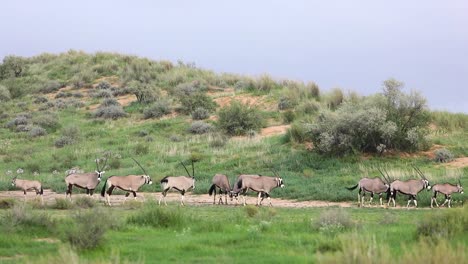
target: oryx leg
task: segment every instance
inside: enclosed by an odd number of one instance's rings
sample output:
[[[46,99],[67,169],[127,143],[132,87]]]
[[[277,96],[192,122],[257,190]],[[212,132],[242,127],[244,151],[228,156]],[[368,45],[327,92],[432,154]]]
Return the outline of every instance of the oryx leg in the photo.
[[[360,196],[361,192],[361,189],[359,189],[358,194],[358,206],[362,206],[361,203],[361,194]]]
[[[228,191],[226,190],[224,194],[225,198],[225,205],[227,205],[227,201]]]
[[[122,203],[125,203],[127,199],[127,198],[130,194],[130,192],[127,192],[125,195],[124,202]]]
[[[451,198],[452,200],[451,195],[448,195],[448,199],[449,199],[448,203],[448,207],[451,208]]]
[[[132,191],[134,198],[135,201],[137,198],[137,196],[136,191]]]
[[[417,202],[416,195],[414,195],[413,198],[414,204],[416,209],[417,205]]]
[[[438,205],[436,197],[437,197],[437,192],[434,192],[434,195],[431,199],[431,208],[433,208],[433,202],[435,202],[436,206],[439,207],[439,203]]]
[[[383,206],[382,193],[380,193],[379,196],[380,206]]]
[[[260,206],[260,205],[264,198],[263,199],[262,192],[260,192],[258,193],[257,204],[255,205],[259,206]]]
[[[71,184],[70,183],[67,187],[66,196],[67,199],[68,195],[70,196],[70,200],[71,202],[72,189],[73,185]]]
[[[110,199],[110,195],[112,194],[113,190],[115,187],[112,185],[111,184],[106,193],[105,199],[106,197],[106,201],[109,206],[111,206]]]
[[[412,201],[412,197],[410,194],[408,200],[407,204],[407,208],[409,208],[409,206]]]
[[[158,204],[161,205],[161,200],[164,200],[165,205],[167,206],[166,199],[165,200],[167,193],[170,189],[167,189],[162,191],[161,198],[159,200]]]
[[[372,204],[374,193],[372,192],[371,191],[370,196],[369,206]]]
[[[89,194],[92,198],[94,191],[94,189],[89,189]]]
[[[182,190],[181,193],[181,205],[184,206],[185,206],[184,202],[184,198],[185,190]]]
[[[27,195],[26,197],[27,193],[26,190],[23,190],[24,194],[24,202],[28,201],[27,200]]]
[[[445,195],[445,200],[443,204],[442,203],[442,207],[445,206],[446,203],[449,202],[449,196],[447,195]]]
[[[216,204],[216,187],[215,187],[213,195],[213,204]],[[218,203],[219,205],[219,202]]]

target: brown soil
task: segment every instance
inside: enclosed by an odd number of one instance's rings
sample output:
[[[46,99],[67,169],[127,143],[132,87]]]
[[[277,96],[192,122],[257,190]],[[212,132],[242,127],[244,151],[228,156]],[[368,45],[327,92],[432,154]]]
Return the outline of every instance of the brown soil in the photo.
[[[444,164],[447,166],[458,168],[461,168],[468,167],[468,157],[461,157],[463,158],[457,158],[452,161]]]
[[[285,134],[287,131],[291,126],[289,125],[280,125],[276,126],[273,126],[265,128],[262,129],[260,135],[263,137],[273,136],[276,135]]]
[[[355,203],[349,202],[338,202],[316,201],[300,201],[276,198],[272,198],[271,200],[274,207],[298,208],[319,207],[356,207]],[[190,194],[186,194],[185,201],[186,205],[191,206],[196,206],[211,205],[213,202],[213,197],[206,194]],[[44,203],[49,205],[54,204],[56,198],[65,198],[65,194],[61,193],[56,193],[48,189],[44,191]],[[2,191],[0,194],[0,199],[8,198],[12,198],[23,202],[24,198],[22,191]],[[156,202],[161,196],[160,191],[155,193],[137,193],[137,201],[146,201],[154,199]],[[111,202],[113,206],[120,206],[124,203],[125,196],[121,194],[111,196]],[[173,192],[175,193],[168,193],[167,198],[167,202],[171,204],[178,204],[180,200],[180,194]],[[257,197],[246,197],[246,202],[251,205],[256,203]],[[99,193],[95,193],[92,198],[102,203],[104,202],[104,198],[101,197]],[[28,193],[27,198],[27,202],[36,199],[35,193]],[[75,199],[78,197],[85,197],[85,194],[74,194],[71,199]],[[228,200],[229,205],[234,205],[235,201]],[[266,199],[262,204],[265,205],[269,205]],[[129,196],[128,201],[134,200],[132,196]],[[239,199],[239,206],[243,200]],[[47,241],[52,243],[52,241]]]

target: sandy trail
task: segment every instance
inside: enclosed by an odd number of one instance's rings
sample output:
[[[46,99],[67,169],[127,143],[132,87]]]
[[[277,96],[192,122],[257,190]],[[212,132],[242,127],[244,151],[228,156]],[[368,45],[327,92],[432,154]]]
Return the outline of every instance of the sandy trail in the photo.
[[[322,207],[356,207],[356,204],[351,202],[339,202],[315,201],[301,201],[276,198],[272,198],[271,200],[274,207],[297,208]],[[213,197],[206,194],[193,194],[189,193],[185,195],[185,204],[188,206],[195,206],[212,205],[213,201]],[[54,204],[56,198],[65,198],[65,193],[56,193],[46,188],[43,195],[44,203],[48,205]],[[25,199],[22,191],[2,191],[0,194],[0,199],[11,198],[21,201]],[[142,193],[137,193],[137,201],[147,201],[151,200],[156,201],[161,197],[161,192],[150,193],[144,192]],[[121,194],[113,194],[111,197],[111,202],[113,206],[121,206],[125,199],[125,196]],[[180,200],[180,195],[177,193],[168,193],[166,200],[169,203],[178,204]],[[102,203],[104,202],[104,198],[100,196],[100,194],[95,192],[92,198]],[[247,204],[255,204],[257,199],[258,198],[252,196],[246,198]],[[28,192],[27,197],[28,201],[33,200],[37,197],[34,192]],[[87,194],[73,194],[72,198],[85,197]],[[228,197],[228,205],[234,205],[235,201],[231,202]],[[128,201],[134,200],[131,194],[127,200]],[[268,205],[268,201],[266,200],[261,204]],[[242,199],[239,199],[239,204],[241,203]],[[217,196],[215,200],[219,200]]]

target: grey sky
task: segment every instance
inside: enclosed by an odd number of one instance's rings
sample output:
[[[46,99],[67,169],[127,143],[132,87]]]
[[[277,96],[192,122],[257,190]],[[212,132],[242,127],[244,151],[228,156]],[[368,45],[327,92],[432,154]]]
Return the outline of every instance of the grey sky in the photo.
[[[182,60],[218,72],[228,72],[253,75],[268,73],[275,77],[316,82],[324,91],[336,87],[365,94],[380,92],[383,80],[393,77],[406,83],[407,91],[413,89],[421,91],[428,100],[431,108],[468,113],[468,1],[406,1],[402,0],[386,1],[367,0],[363,1],[266,1],[238,1],[207,0],[201,1],[178,0],[166,1],[52,1],[20,1],[3,1],[0,13],[0,59],[9,54],[32,56],[45,52],[58,53],[72,49],[83,50],[87,52],[106,51],[137,55],[155,59]]]

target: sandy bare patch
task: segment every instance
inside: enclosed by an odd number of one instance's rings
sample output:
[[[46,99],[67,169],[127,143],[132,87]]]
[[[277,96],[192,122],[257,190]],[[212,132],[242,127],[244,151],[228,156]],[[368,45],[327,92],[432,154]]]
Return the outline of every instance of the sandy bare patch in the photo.
[[[271,136],[285,134],[287,131],[291,126],[289,125],[280,125],[276,126],[272,126],[265,128],[262,129],[260,134],[262,137],[266,137]]]
[[[457,168],[461,168],[468,167],[468,157],[462,157],[460,158],[455,159],[452,161],[444,164],[444,165]]]

